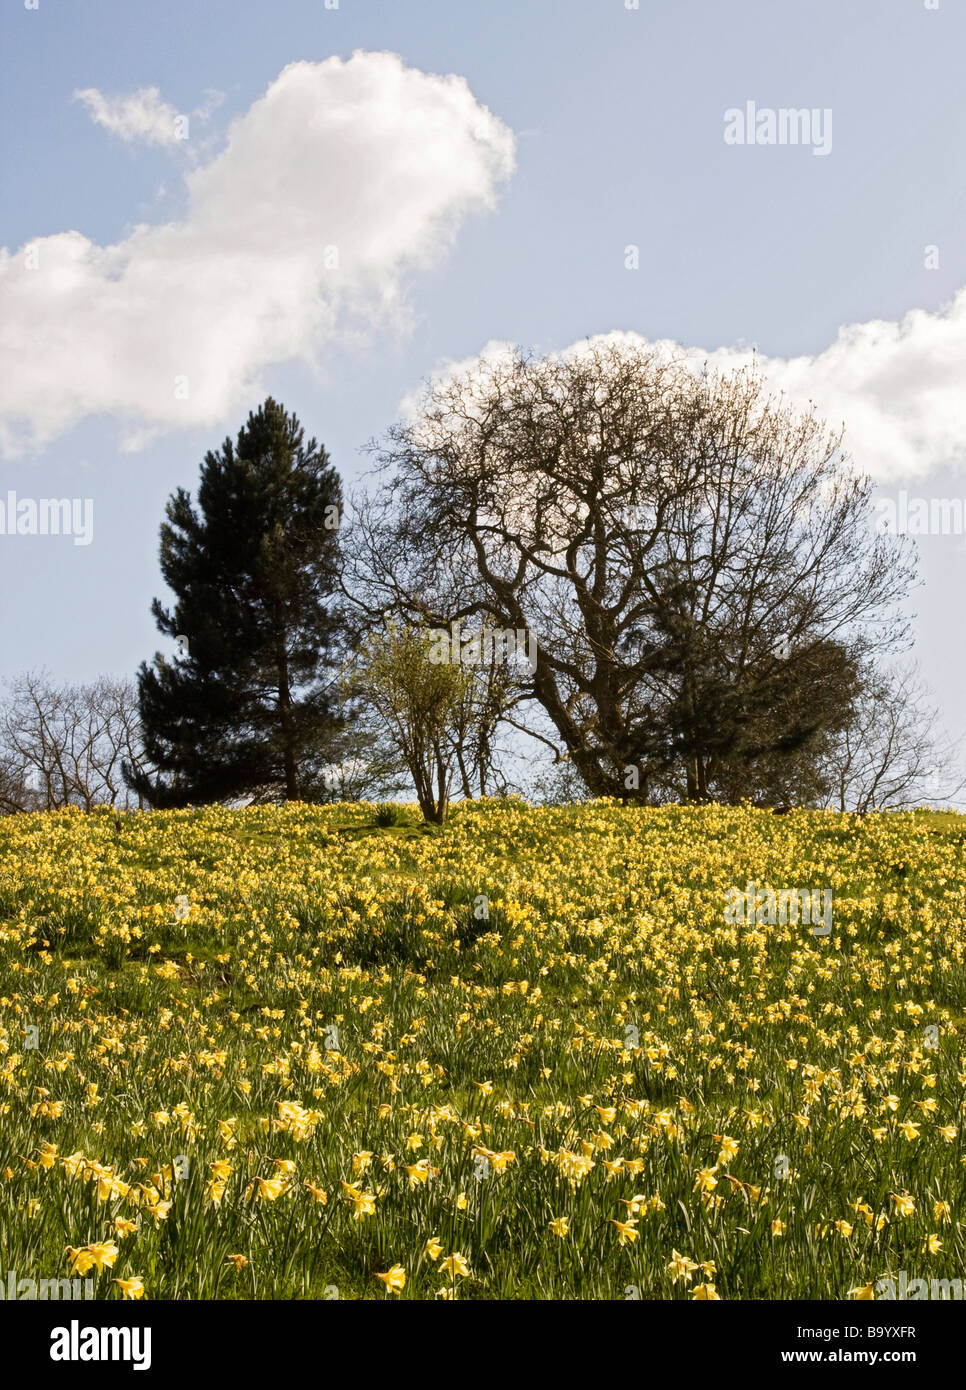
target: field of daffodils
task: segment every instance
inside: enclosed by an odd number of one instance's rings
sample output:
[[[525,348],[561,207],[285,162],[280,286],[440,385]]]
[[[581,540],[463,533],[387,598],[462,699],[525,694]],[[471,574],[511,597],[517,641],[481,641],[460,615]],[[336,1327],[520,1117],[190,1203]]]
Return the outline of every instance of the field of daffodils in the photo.
[[[68,812],[0,819],[0,1251],[18,1279],[90,1278],[98,1299],[871,1299],[887,1277],[955,1278],[966,1272],[964,1106],[966,1087],[966,819],[923,813],[853,816],[716,807],[640,809],[603,801],[559,810],[497,799],[456,806],[446,827],[376,826],[372,805],[136,813]],[[830,933],[753,908],[768,888],[831,893]],[[728,891],[751,886],[752,911],[735,922]]]

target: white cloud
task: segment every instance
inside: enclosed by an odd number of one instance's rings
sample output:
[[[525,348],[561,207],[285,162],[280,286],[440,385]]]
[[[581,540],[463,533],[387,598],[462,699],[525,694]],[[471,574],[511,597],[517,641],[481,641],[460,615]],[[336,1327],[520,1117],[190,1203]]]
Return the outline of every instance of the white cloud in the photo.
[[[914,308],[899,321],[876,320],[844,326],[826,349],[816,355],[787,358],[756,355],[766,382],[803,408],[813,401],[817,411],[833,425],[845,424],[845,442],[860,469],[879,481],[926,478],[945,467],[966,465],[966,391],[963,384],[966,359],[966,290],[962,288],[950,303],[933,313]],[[707,358],[712,365],[726,368],[749,360],[749,352],[723,348],[707,354],[691,349],[688,356]]]
[[[89,414],[112,413],[127,421],[129,447],[136,447],[158,429],[223,422],[260,392],[259,373],[271,364],[299,358],[320,364],[336,336],[356,324],[403,317],[406,273],[439,261],[467,213],[493,206],[497,184],[513,171],[515,141],[510,130],[476,101],[462,77],[425,75],[388,53],[357,53],[349,59],[289,65],[245,114],[231,123],[223,152],[186,174],[187,206],[182,221],[139,226],[117,244],[100,247],[76,230],[36,239],[17,253],[0,250],[0,446],[8,455],[49,441]]]
[[[124,96],[107,97],[94,87],[75,91],[74,96],[86,105],[93,120],[126,142],[143,141],[150,144],[164,145],[176,145],[185,137],[179,133],[178,124],[180,113],[171,105],[163,100],[157,87],[148,87]]]
[[[922,480],[946,467],[966,465],[966,287],[945,307],[933,313],[915,309],[898,322],[876,320],[842,327],[831,345],[816,355],[788,358],[753,355],[767,386],[804,410],[811,403],[833,428],[845,424],[845,444],[859,468],[880,482]],[[684,356],[698,368],[705,360],[713,369],[728,370],[750,363],[752,350],[741,345],[707,350],[660,339],[650,345],[667,355]],[[618,330],[570,345],[560,355],[582,352],[591,343],[645,344],[647,340],[637,333]],[[471,372],[478,358],[457,362],[445,361],[434,376]],[[511,344],[493,340],[486,345],[479,357],[495,359],[513,350]],[[419,392],[407,396],[401,406],[402,413],[412,415]]]
[[[754,357],[767,384],[803,409],[811,402],[830,425],[845,425],[845,444],[861,470],[880,482],[924,479],[944,468],[966,465],[966,393],[963,389],[963,365],[966,361],[966,291],[965,287],[935,313],[915,308],[898,322],[876,318],[864,324],[847,324],[823,352],[803,357],[770,357],[758,352]],[[688,346],[687,357],[721,368],[744,366],[753,354],[743,347],[718,347],[711,352]]]

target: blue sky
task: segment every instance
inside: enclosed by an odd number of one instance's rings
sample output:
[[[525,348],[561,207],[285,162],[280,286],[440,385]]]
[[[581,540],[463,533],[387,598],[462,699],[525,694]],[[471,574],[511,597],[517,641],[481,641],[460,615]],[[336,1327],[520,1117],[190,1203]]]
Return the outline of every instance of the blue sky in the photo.
[[[691,0],[626,9],[624,0],[497,0],[476,4],[421,0],[323,2],[40,0],[36,10],[5,0],[0,11],[0,176],[4,262],[0,267],[0,418],[11,422],[0,461],[0,496],[93,498],[94,541],[76,547],[69,537],[0,536],[3,637],[0,677],[43,665],[67,680],[131,671],[159,645],[148,606],[160,588],[156,536],[165,498],[178,485],[194,487],[201,459],[261,400],[220,381],[183,413],[153,405],[152,349],[162,376],[181,351],[202,367],[215,351],[191,320],[158,304],[140,320],[136,286],[118,287],[119,263],[96,248],[149,246],[178,284],[181,228],[188,227],[209,268],[219,265],[212,210],[228,208],[252,243],[253,266],[278,269],[278,303],[312,282],[312,236],[324,236],[329,199],[339,205],[349,291],[286,341],[275,300],[263,307],[277,350],[239,349],[238,370],[296,411],[350,482],[367,466],[359,448],[394,420],[400,400],[443,360],[471,358],[493,339],[551,350],[616,329],[715,353],[724,364],[752,342],[774,380],[845,422],[856,458],[889,492],[964,498],[966,303],[955,298],[966,282],[965,104],[961,98],[966,12],[952,0],[813,0],[809,5]],[[953,733],[966,731],[957,694],[966,671],[956,628],[966,562],[963,536],[923,537],[916,652]],[[350,111],[354,156],[347,166],[314,144],[304,102],[326,105],[328,88],[314,65],[276,107],[291,132],[268,129],[273,114],[255,106],[290,64],[349,60],[354,52],[399,54],[411,123],[367,128],[370,100],[397,72],[365,61],[337,98]],[[832,149],[826,158],[805,147],[725,144],[724,113],[753,99],[759,107],[831,110]],[[154,87],[154,114],[191,113],[188,141],[138,139],[93,117],[98,93],[103,107]],[[87,277],[63,316],[57,279],[67,231]],[[384,239],[354,252],[354,208],[378,210]],[[128,326],[114,359],[99,338],[108,302]],[[420,198],[399,197],[387,175],[410,160]],[[492,115],[472,146],[456,139],[481,107]],[[431,73],[464,78],[472,98],[428,84]],[[29,246],[41,248],[27,298],[18,278]],[[248,122],[233,159],[217,167],[236,120]],[[304,210],[292,171],[303,168],[314,185]],[[639,247],[639,270],[624,268],[627,246]],[[418,224],[431,201],[440,222]]]

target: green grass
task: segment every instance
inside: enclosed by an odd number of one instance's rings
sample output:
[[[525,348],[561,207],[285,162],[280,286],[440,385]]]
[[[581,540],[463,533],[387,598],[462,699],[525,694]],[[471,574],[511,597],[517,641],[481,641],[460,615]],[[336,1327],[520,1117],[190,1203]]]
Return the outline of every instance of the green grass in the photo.
[[[98,1297],[118,1295],[112,1277],[142,1276],[150,1298],[302,1298],[387,1296],[377,1275],[400,1263],[408,1276],[401,1298],[562,1298],[687,1297],[705,1281],[723,1298],[838,1298],[885,1275],[961,1278],[966,1258],[961,1212],[966,1014],[966,819],[951,812],[854,817],[677,806],[645,811],[606,804],[538,811],[511,801],[458,806],[446,827],[375,826],[373,806],[192,811],[125,817],[119,837],[108,814],[10,818],[0,826],[0,1249],[22,1278],[66,1275],[66,1249],[110,1238],[117,1216],[140,1224],[97,1280]],[[834,934],[818,939],[805,927],[725,922],[725,891],[753,880],[759,887],[828,886],[835,894]],[[120,1192],[98,1201],[95,1161],[133,1188],[183,1153],[189,1177],[157,1184],[172,1207],[157,1221]],[[281,1161],[296,1164],[290,1190],[267,1202],[249,1190]],[[431,1236],[467,1260],[471,1273],[446,1279],[424,1248]],[[319,1114],[303,1138],[274,1127],[287,1101]],[[342,1182],[379,1190],[375,1212],[355,1221]],[[714,1268],[675,1282],[668,1267],[674,1251]],[[638,1196],[637,1240],[621,1245],[615,1224]],[[439,1172],[413,1187],[403,1166],[428,1157]],[[587,1149],[591,1167],[579,1181],[567,1180],[567,1157]],[[220,1202],[211,1200],[212,1163],[232,1163]],[[479,1148],[514,1159],[480,1175]],[[79,1150],[88,1162],[72,1178],[62,1160]],[[913,1215],[900,1216],[894,1194],[913,1196]],[[57,1148],[51,1169],[38,1165],[44,1142]],[[561,1215],[571,1223],[565,1239],[548,1228]],[[716,1186],[703,1199],[700,1175],[710,1170]],[[305,1182],[327,1192],[327,1204],[314,1201]],[[721,1135],[739,1145],[722,1160]]]

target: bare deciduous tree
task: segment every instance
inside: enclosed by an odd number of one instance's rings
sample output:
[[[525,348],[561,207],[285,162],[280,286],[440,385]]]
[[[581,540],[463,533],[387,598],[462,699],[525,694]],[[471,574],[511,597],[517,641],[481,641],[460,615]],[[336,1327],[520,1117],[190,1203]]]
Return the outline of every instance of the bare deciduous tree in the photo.
[[[36,791],[28,785],[27,772],[22,760],[5,750],[0,753],[0,814],[9,814],[34,811],[40,808],[40,799]]]
[[[132,681],[103,677],[87,685],[57,685],[45,672],[24,674],[10,683],[9,697],[0,719],[0,737],[5,761],[29,792],[29,805],[9,808],[52,810],[71,805],[89,810],[98,804],[125,807],[133,803],[121,771],[124,763],[141,769],[143,759],[136,691]]]
[[[870,672],[854,705],[853,718],[830,744],[825,760],[829,789],[824,804],[839,810],[865,812],[878,809],[899,809],[922,804],[949,805],[961,795],[966,784],[959,761],[960,748],[939,729],[938,716],[916,667],[891,667],[880,673]]]
[[[719,375],[640,347],[606,341],[555,358],[498,357],[429,385],[413,417],[395,426],[379,452],[387,480],[374,498],[358,502],[351,542],[351,579],[367,610],[439,626],[464,617],[535,634],[539,656],[528,688],[591,794],[650,800],[680,791],[693,800],[725,795],[730,774],[792,755],[845,715],[859,663],[904,635],[895,609],[913,575],[907,548],[897,537],[871,536],[869,482],[854,474],[840,438],[815,417],[768,397],[753,371]],[[635,786],[624,777],[629,764],[638,770]]]

